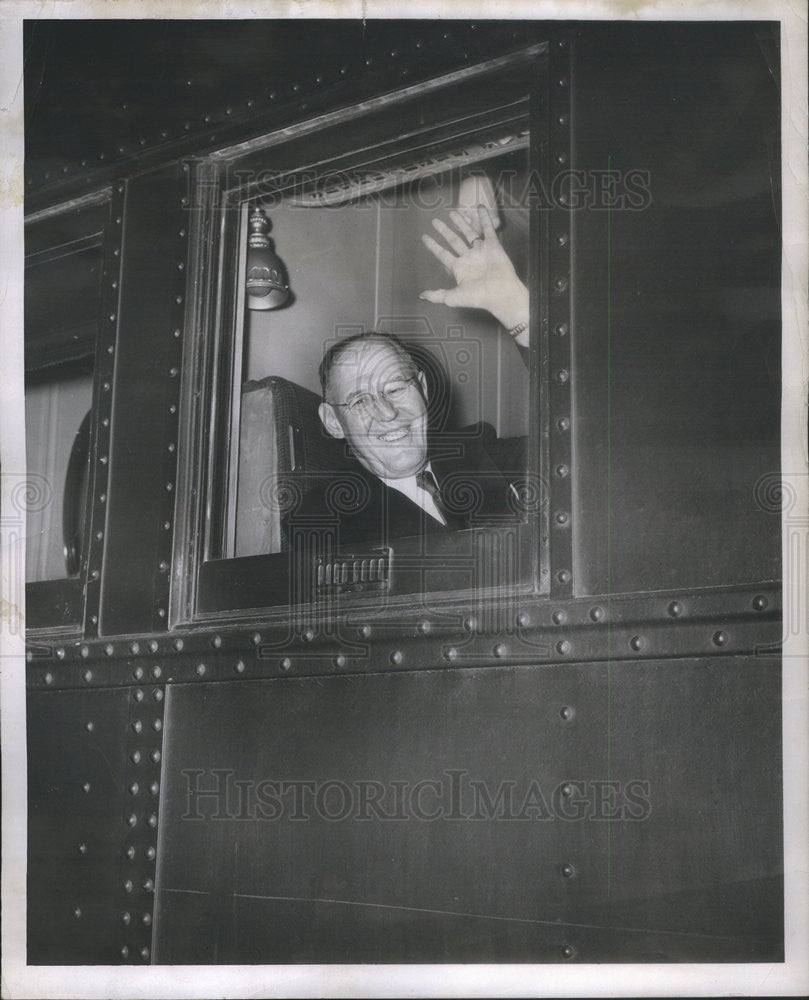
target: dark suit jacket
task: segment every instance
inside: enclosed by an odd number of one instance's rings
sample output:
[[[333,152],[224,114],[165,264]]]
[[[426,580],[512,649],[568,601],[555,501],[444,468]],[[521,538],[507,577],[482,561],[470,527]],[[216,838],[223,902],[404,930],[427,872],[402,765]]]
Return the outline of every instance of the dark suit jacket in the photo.
[[[313,533],[330,535],[339,549],[385,545],[392,538],[441,534],[460,529],[518,522],[524,519],[525,439],[497,440],[489,425],[477,425],[464,432],[442,436],[431,444],[429,458],[448,517],[448,525],[442,525],[399,491],[392,489],[354,460],[338,470],[318,476],[313,487],[287,519],[286,528],[291,547],[299,547]]]

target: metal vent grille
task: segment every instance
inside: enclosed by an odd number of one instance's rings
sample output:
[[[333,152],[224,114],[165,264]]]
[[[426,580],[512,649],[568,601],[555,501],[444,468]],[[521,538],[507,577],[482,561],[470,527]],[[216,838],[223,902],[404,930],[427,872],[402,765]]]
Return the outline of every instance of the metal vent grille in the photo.
[[[363,553],[339,556],[316,556],[314,569],[315,595],[321,597],[344,593],[375,593],[386,592],[390,589],[392,576],[392,549],[388,547]]]

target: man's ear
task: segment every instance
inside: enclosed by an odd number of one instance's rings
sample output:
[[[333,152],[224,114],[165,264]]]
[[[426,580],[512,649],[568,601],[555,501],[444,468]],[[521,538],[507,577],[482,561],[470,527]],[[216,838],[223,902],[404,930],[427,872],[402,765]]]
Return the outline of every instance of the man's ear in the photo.
[[[416,377],[421,387],[424,400],[428,402],[428,395],[426,378],[424,372],[419,370]]]
[[[321,422],[329,435],[336,438],[345,438],[345,432],[331,404],[323,402],[319,405],[318,412]]]

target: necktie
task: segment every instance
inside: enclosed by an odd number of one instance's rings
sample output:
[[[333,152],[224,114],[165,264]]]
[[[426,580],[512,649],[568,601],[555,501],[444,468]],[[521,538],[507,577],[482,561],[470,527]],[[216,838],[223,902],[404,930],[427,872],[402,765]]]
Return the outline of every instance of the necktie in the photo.
[[[447,510],[443,502],[440,489],[434,476],[430,471],[425,468],[416,474],[416,484],[430,496],[438,510],[444,519],[448,528],[455,530],[462,526],[460,518],[454,514]]]

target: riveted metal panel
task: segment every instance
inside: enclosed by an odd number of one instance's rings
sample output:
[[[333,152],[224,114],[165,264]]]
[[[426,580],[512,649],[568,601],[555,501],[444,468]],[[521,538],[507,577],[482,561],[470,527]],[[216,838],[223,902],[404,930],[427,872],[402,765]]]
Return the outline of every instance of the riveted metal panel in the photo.
[[[28,692],[28,963],[33,964],[72,964],[109,963],[117,961],[117,915],[115,903],[123,832],[124,747],[128,712],[128,692],[124,689],[84,691]]]
[[[775,663],[748,657],[512,667],[172,686],[169,692],[155,948],[157,962],[646,961],[773,961],[782,955],[780,755],[780,670]]]
[[[126,181],[124,217],[117,217],[124,228],[122,248],[123,264],[118,312],[115,318],[118,328],[112,407],[104,567],[101,585],[100,632],[106,634],[142,632],[166,628],[177,458],[176,449],[185,298],[189,204],[185,171],[180,164]]]
[[[780,521],[756,497],[759,479],[780,469],[780,123],[778,81],[763,55],[765,43],[777,42],[777,25],[742,23],[588,26],[576,39],[574,164],[579,206],[574,213],[574,343],[575,545],[579,594],[743,583],[780,578]]]

